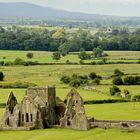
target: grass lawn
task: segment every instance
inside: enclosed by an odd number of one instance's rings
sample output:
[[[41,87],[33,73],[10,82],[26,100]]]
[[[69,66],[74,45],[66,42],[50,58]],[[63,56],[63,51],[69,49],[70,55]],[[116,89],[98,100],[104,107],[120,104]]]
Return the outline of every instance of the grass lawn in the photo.
[[[3,140],[7,140],[5,139],[12,140],[139,140],[140,134],[140,132],[138,131],[130,131],[130,132],[126,130],[112,129],[108,130],[100,129],[95,129],[88,131],[80,131],[65,129],[45,129],[47,130],[43,130],[25,131],[0,131],[0,139]]]
[[[93,115],[96,119],[103,120],[140,120],[140,103],[136,103],[132,102],[133,103],[122,103],[106,104],[99,104],[89,105],[85,105],[87,115],[92,117]]]

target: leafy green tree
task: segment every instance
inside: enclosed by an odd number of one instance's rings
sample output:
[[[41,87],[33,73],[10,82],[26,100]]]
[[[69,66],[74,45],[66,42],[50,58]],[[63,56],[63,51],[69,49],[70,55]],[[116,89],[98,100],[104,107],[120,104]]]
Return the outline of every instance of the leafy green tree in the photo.
[[[97,85],[100,85],[100,81],[101,82],[99,78],[95,78],[93,82]]]
[[[70,86],[77,88],[80,87],[81,83],[81,80],[76,78],[73,78],[70,82]]]
[[[126,76],[124,79],[124,85],[140,85],[140,76]]]
[[[103,49],[102,49],[99,47],[95,48],[93,50],[93,55],[95,58],[102,57],[103,51],[104,53]]]
[[[62,76],[60,80],[62,82],[66,84],[68,84],[70,81],[71,80],[69,76]]]
[[[2,72],[0,72],[0,81],[3,81],[4,79],[4,73]]]
[[[76,34],[74,34],[68,39],[67,44],[69,48],[69,51],[74,52],[81,50],[79,49],[82,48],[82,43],[78,35],[79,34],[74,33]]]
[[[125,74],[123,72],[118,69],[115,69],[114,72],[114,76],[123,76]]]
[[[90,54],[88,54],[84,51],[86,50],[81,50],[83,51],[80,51],[79,55],[78,55],[81,60],[86,60],[91,59],[91,58]]]
[[[16,58],[13,63],[15,65],[24,65],[25,63],[25,61],[24,60],[20,58]]]
[[[64,28],[58,30],[52,35],[52,39],[53,38],[57,40],[61,43],[64,43],[66,39],[66,33]]]
[[[122,91],[118,88],[120,87],[114,86],[110,88],[110,95],[113,96],[116,94],[121,92]]]
[[[69,46],[68,48],[67,43],[62,44],[59,48],[59,52],[60,52],[62,56],[66,56],[69,52]]]
[[[61,56],[59,52],[54,52],[53,55],[53,59],[56,60],[60,60],[61,58]]]
[[[114,77],[112,83],[115,85],[123,85],[123,81],[121,77],[117,76],[119,77]]]
[[[32,53],[27,53],[26,55],[28,59],[32,59],[34,56],[34,54]]]
[[[103,58],[102,61],[103,64],[106,64],[107,63],[107,59],[105,58]]]
[[[93,81],[97,76],[95,72],[91,72],[89,75],[89,76]]]

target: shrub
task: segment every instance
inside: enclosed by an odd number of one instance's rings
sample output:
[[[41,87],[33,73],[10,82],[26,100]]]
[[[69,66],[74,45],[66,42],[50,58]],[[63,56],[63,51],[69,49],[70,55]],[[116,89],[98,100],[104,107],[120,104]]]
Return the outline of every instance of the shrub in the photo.
[[[4,63],[4,61],[0,61],[0,66],[4,66],[5,61]]]
[[[133,95],[132,101],[140,101],[140,95],[135,95],[134,97]]]
[[[106,64],[102,61],[99,61],[95,64],[102,65]]]
[[[115,85],[123,85],[123,81],[121,77],[114,77],[112,83]]]
[[[81,60],[87,60],[91,59],[91,55],[86,53],[87,52],[83,51],[78,54],[80,55],[78,55]]]
[[[83,65],[81,64],[84,64],[84,62],[85,61],[81,60],[80,59],[79,64]]]
[[[67,64],[71,64],[70,60],[66,60],[65,64],[66,63]]]
[[[81,85],[81,80],[79,79],[72,79],[70,82],[70,86],[77,88]]]
[[[93,72],[89,74],[89,76],[93,81],[97,76],[95,72],[94,72]]]
[[[3,72],[0,72],[0,81],[3,81],[4,80],[4,76]]]
[[[0,86],[2,88],[24,88],[35,87],[36,85],[37,84],[27,82],[23,82],[17,81],[19,82],[12,83],[1,85]]]
[[[6,66],[12,66],[13,64],[13,62],[9,61],[8,61],[3,64]]]
[[[6,59],[5,55],[3,58],[4,59]]]
[[[123,72],[118,69],[115,69],[114,72],[114,76],[123,76],[125,74]]]
[[[96,65],[96,63],[97,62],[93,61],[92,60],[91,65]]]
[[[124,84],[127,85],[140,85],[140,76],[128,76],[124,78]]]
[[[84,104],[100,104],[113,103],[118,103],[129,102],[129,100],[123,99],[109,99],[105,100],[93,100],[85,101]]]
[[[66,84],[68,84],[70,81],[70,77],[68,76],[62,76],[60,80],[62,82]]]
[[[71,77],[67,76],[62,76],[60,80],[62,82],[66,84],[70,84],[69,85],[77,88],[83,84],[87,84],[88,82],[88,76],[86,75],[81,75],[73,74]]]
[[[79,75],[78,77],[80,80],[82,85],[83,84],[87,84],[88,82],[88,76],[86,75]]]
[[[27,53],[26,55],[28,59],[30,59],[34,57],[34,54],[32,53]]]
[[[103,77],[99,75],[98,74],[96,78],[100,79],[101,81],[102,78]]]
[[[16,58],[13,63],[15,65],[24,65],[25,63],[25,61],[24,60],[20,58]]]
[[[34,65],[38,65],[40,63],[37,61],[32,62],[34,61],[24,61],[23,65],[25,66],[29,66],[29,65],[33,66]]]
[[[101,84],[100,83],[100,79],[99,78],[95,78],[93,82],[97,85]]]
[[[103,64],[107,64],[107,59],[105,58],[103,58],[102,61]]]
[[[101,47],[96,47],[98,48],[94,48],[93,51],[93,55],[95,58],[100,57],[102,57],[104,51],[103,50]]]
[[[60,60],[61,58],[61,56],[59,52],[54,52],[53,55],[53,59],[56,60]]]
[[[116,86],[114,86],[110,88],[110,95],[113,96],[117,93],[121,92],[121,90]]]

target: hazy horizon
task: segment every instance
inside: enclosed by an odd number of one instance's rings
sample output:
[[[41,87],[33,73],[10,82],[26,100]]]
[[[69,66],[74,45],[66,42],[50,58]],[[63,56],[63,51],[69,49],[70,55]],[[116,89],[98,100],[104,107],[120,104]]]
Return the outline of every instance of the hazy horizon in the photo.
[[[0,0],[0,2],[23,2],[30,3],[42,6],[49,7],[66,10],[68,11],[77,12],[89,13],[96,14],[110,15],[119,16],[140,16],[140,0],[107,0],[104,2],[101,0],[65,0],[29,0],[4,0]]]

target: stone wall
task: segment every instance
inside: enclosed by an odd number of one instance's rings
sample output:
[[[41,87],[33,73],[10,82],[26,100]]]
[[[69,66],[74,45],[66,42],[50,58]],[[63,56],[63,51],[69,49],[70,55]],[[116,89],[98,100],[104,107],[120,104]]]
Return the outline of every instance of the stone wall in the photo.
[[[90,127],[92,128],[96,128],[97,127],[106,129],[115,128],[117,128],[130,129],[134,130],[137,129],[135,130],[139,129],[140,131],[140,121],[129,121],[119,120],[121,121],[117,120],[119,121],[105,120],[95,120],[91,122],[90,123]]]

